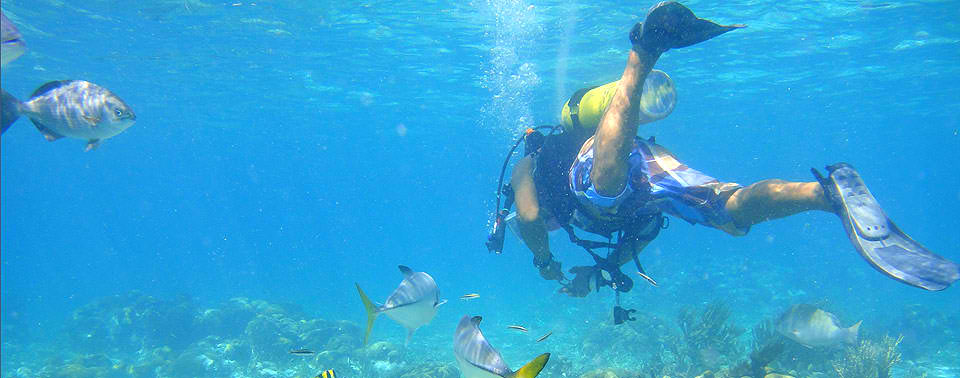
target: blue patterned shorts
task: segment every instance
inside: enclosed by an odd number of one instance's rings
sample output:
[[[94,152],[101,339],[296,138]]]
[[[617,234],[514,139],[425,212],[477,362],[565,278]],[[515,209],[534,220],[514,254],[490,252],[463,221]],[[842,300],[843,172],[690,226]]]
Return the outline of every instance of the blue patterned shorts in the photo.
[[[570,169],[569,176],[569,186],[583,206],[595,216],[614,215],[623,210],[625,200],[636,191],[646,191],[649,182],[649,197],[642,209],[631,205],[629,211],[648,212],[657,210],[683,219],[693,224],[703,224],[736,235],[744,235],[749,229],[736,228],[732,219],[725,209],[727,198],[742,186],[735,183],[723,183],[681,163],[665,148],[654,143],[652,137],[649,141],[636,137],[633,148],[628,158],[629,164],[628,181],[622,193],[614,197],[607,197],[599,194],[590,179],[590,174],[593,164],[594,153],[593,138],[588,140]]]

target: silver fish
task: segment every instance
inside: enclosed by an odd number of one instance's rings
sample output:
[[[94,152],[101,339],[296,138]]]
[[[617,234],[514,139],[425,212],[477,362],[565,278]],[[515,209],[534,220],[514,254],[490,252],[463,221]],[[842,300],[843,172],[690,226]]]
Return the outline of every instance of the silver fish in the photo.
[[[357,289],[367,311],[367,327],[364,339],[364,346],[367,343],[374,321],[378,315],[384,314],[401,324],[408,330],[407,340],[408,344],[416,329],[430,322],[436,314],[438,307],[448,301],[440,300],[438,287],[434,280],[429,274],[422,272],[415,272],[402,264],[399,268],[405,278],[387,299],[384,305],[380,306],[374,304],[356,283]]]
[[[0,11],[0,39],[2,39],[2,45],[0,45],[0,67],[4,66],[22,55],[26,50],[26,46],[16,26]]]
[[[531,378],[537,376],[549,360],[550,354],[546,353],[540,355],[516,371],[510,370],[503,360],[499,352],[492,347],[483,335],[478,326],[482,319],[479,315],[472,317],[464,316],[461,320],[454,334],[454,353],[464,378],[494,378],[498,377],[515,378]]]
[[[135,123],[136,115],[124,101],[107,89],[86,81],[78,80],[51,81],[37,89],[28,101],[22,103],[7,92],[2,91],[2,130],[4,131],[21,115],[26,115],[49,142],[65,137],[87,140],[86,151],[98,147],[101,140],[112,137],[124,131]]]
[[[800,304],[792,306],[779,317],[775,325],[776,331],[788,338],[810,348],[825,346],[833,346],[845,343],[852,344],[856,342],[859,328],[861,321],[848,328],[842,328],[838,318],[833,314],[807,304]]]

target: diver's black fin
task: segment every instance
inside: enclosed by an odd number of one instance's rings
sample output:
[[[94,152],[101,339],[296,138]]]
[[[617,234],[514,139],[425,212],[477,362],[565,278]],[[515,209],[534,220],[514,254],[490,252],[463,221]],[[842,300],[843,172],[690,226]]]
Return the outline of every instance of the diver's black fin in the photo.
[[[888,218],[855,169],[845,162],[826,167],[829,177],[824,177],[815,169],[811,170],[824,189],[826,196],[841,219],[848,236],[860,255],[875,268],[890,277],[910,285],[928,290],[942,290],[960,278],[960,268],[957,264],[930,251],[904,233]]]
[[[736,29],[746,27],[742,24],[726,25],[720,25],[708,20],[699,18],[688,8],[676,2],[671,1],[658,3],[650,9],[643,23],[638,23],[630,33],[630,39],[633,44],[638,44],[645,50],[655,53],[661,53],[673,48],[682,48],[702,42]]]
[[[5,91],[5,90],[0,89],[0,124],[2,124],[2,130],[0,130],[0,134],[6,131],[20,116],[20,111],[19,109],[21,105],[19,100]]]

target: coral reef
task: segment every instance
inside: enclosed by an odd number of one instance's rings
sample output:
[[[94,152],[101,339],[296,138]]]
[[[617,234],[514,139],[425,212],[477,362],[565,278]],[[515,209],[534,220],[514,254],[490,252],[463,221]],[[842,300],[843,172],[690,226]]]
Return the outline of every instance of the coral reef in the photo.
[[[3,378],[40,377],[110,378],[115,377],[203,377],[312,378],[321,370],[334,369],[340,377],[414,378],[421,377],[452,378],[461,375],[449,354],[434,352],[449,347],[449,335],[424,333],[411,348],[383,340],[362,346],[362,329],[355,323],[310,317],[297,307],[244,298],[234,298],[212,306],[201,306],[188,298],[158,299],[136,291],[97,300],[73,312],[60,343],[40,346],[19,344],[3,339]],[[901,338],[866,339],[849,348],[806,348],[776,333],[771,320],[763,320],[753,327],[750,340],[731,321],[731,310],[721,301],[679,311],[676,322],[649,312],[637,312],[636,320],[615,326],[607,314],[597,315],[605,320],[558,324],[556,329],[571,326],[542,344],[512,333],[513,338],[498,338],[498,346],[508,350],[536,345],[554,353],[540,377],[629,378],[697,377],[702,378],[745,378],[838,377],[889,378],[892,367],[900,361]],[[900,320],[925,333],[941,327],[946,318],[931,319],[918,315]],[[908,377],[922,377],[928,362],[914,361],[897,373]],[[305,349],[316,353],[292,354],[291,349]]]
[[[428,363],[419,365],[402,374],[399,378],[456,378],[460,377],[460,372],[452,363],[442,363],[436,362],[434,363]]]
[[[842,378],[889,378],[891,368],[901,360],[901,353],[896,349],[903,339],[902,335],[895,339],[885,335],[877,343],[867,339],[862,340],[858,345],[847,348],[844,358],[832,362],[835,372]]]
[[[610,369],[597,369],[585,373],[580,375],[580,378],[622,378],[629,377],[628,373],[624,371],[620,370]]]
[[[903,307],[898,316],[889,316],[879,319],[884,328],[889,332],[903,335],[903,342],[899,347],[905,358],[913,358],[927,354],[934,354],[945,345],[960,339],[960,311],[955,309],[939,308],[933,308],[919,304],[910,304]]]
[[[727,305],[722,302],[716,301],[708,304],[703,308],[699,310],[688,308],[681,311],[678,316],[678,323],[682,332],[683,342],[678,351],[694,365],[694,371],[712,368],[717,369],[726,362],[740,355],[740,350],[737,340],[745,331],[728,322],[730,311]]]
[[[125,350],[137,350],[143,347],[169,346],[173,348],[183,348],[200,337],[195,328],[196,305],[187,297],[180,296],[172,300],[162,300],[134,291],[124,294],[102,298],[75,311],[67,327],[73,343],[77,350],[87,353],[114,353]]]
[[[394,368],[402,365],[401,350],[395,346],[378,343],[372,348],[361,349],[361,329],[355,323],[309,318],[294,306],[287,306],[243,298],[234,298],[213,308],[201,309],[188,297],[178,297],[171,300],[162,300],[134,291],[97,300],[76,310],[66,325],[67,345],[47,354],[45,359],[32,365],[24,364],[4,371],[4,377],[226,377],[240,376],[261,377],[314,377],[317,371],[331,368],[346,372],[367,372],[347,376],[398,376],[400,371]],[[301,348],[317,351],[315,355],[306,357],[289,353],[291,349]],[[375,374],[376,369],[387,374]]]
[[[785,344],[783,339],[780,335],[776,333],[771,320],[764,320],[759,323],[753,328],[752,335],[752,351],[750,355],[749,361],[743,362],[731,371],[733,375],[739,377],[743,376],[758,377],[768,376],[768,366],[782,353],[785,348]]]

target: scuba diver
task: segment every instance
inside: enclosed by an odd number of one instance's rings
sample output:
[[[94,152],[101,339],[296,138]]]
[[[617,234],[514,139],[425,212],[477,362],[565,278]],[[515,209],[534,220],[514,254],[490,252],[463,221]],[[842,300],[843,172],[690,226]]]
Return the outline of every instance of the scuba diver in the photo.
[[[699,17],[677,2],[661,2],[650,9],[644,21],[636,24],[628,35],[632,45],[621,80],[576,92],[561,110],[562,126],[543,126],[528,130],[509,153],[501,171],[496,220],[487,243],[488,250],[500,253],[507,223],[533,253],[533,262],[544,279],[560,281],[563,293],[580,298],[601,287],[611,287],[618,295],[631,289],[634,283],[619,268],[633,259],[641,277],[656,287],[656,281],[645,274],[636,255],[669,224],[664,213],[695,224],[705,225],[735,236],[745,235],[755,224],[808,211],[832,212],[839,216],[854,247],[875,269],[903,283],[928,290],[942,290],[959,278],[958,265],[931,252],[902,232],[886,215],[851,164],[841,163],[828,166],[826,176],[812,168],[816,181],[795,183],[777,179],[763,180],[744,187],[735,183],[721,182],[687,166],[653,140],[637,137],[638,125],[664,118],[672,111],[677,96],[671,80],[665,73],[652,69],[662,52],[703,42],[745,25],[720,25]],[[572,242],[586,249],[598,264],[571,268],[574,279],[568,280],[549,249],[548,231],[563,228]],[[508,161],[520,142],[524,142],[524,157],[514,166],[509,184],[502,184]],[[575,228],[606,238],[608,243],[581,239],[573,233]],[[607,247],[607,257],[600,257],[595,250]],[[630,317],[621,307],[617,318]],[[515,202],[516,213],[509,212]]]

